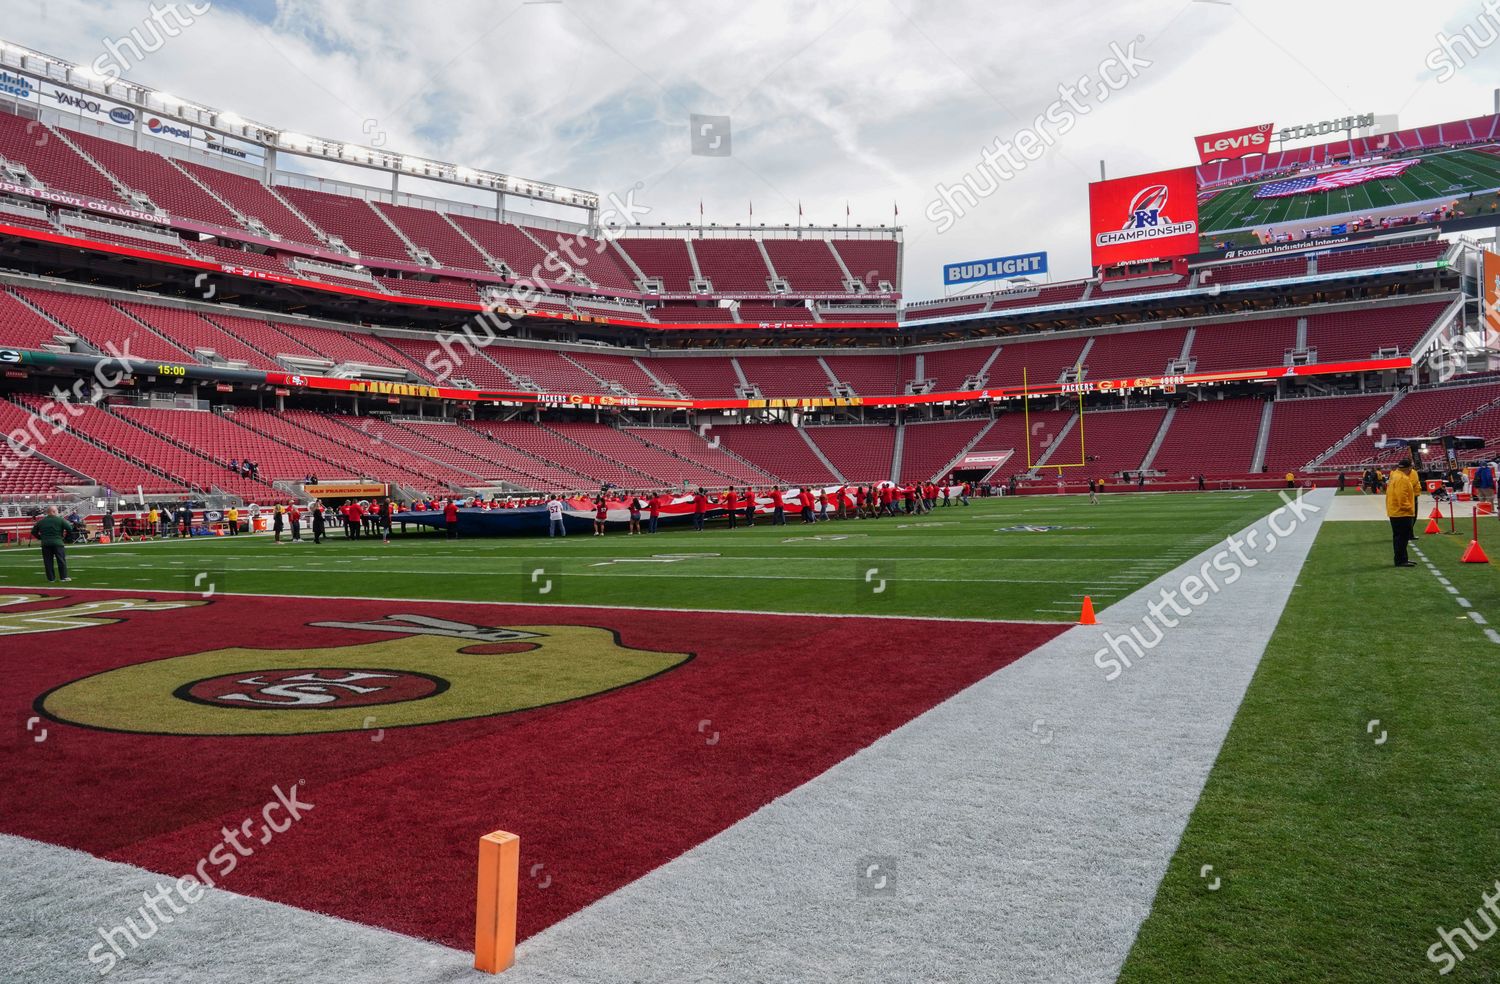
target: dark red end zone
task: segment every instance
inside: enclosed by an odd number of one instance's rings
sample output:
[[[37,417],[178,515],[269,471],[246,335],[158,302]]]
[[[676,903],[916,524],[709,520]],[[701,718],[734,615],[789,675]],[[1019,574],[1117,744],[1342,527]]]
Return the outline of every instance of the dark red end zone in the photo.
[[[302,820],[240,860],[221,887],[465,948],[472,944],[476,839],[496,828],[522,838],[521,937],[529,936],[684,852],[1061,632],[1067,626],[405,602],[216,596],[194,607],[109,613],[105,624],[68,628],[24,619],[25,613],[124,598],[118,593],[71,591],[19,603],[0,598],[0,650],[13,738],[3,750],[9,804],[0,825],[8,833],[61,844],[175,876],[192,872],[229,829],[260,813],[278,785],[314,805]],[[551,636],[583,638],[547,671],[589,692],[580,698],[563,687],[553,704],[505,676],[506,661],[536,657]],[[373,709],[376,724],[412,721],[411,726],[289,734],[189,735],[180,732],[225,719],[251,731],[291,720],[322,728]],[[527,638],[441,635],[451,623],[548,630]],[[641,650],[646,653],[631,682],[590,682],[589,672],[609,674]],[[266,672],[251,672],[243,654],[222,674],[222,653],[246,649],[266,651]],[[436,637],[391,627],[390,616],[438,618]],[[451,646],[452,659],[403,666],[401,653]],[[191,596],[146,591],[129,597],[152,601],[199,601]],[[469,712],[518,703],[527,709],[476,716]],[[374,631],[312,624],[382,622]],[[477,665],[501,675],[476,681],[463,676]],[[328,657],[337,647],[360,647],[345,661]],[[451,718],[423,724],[436,707]]]

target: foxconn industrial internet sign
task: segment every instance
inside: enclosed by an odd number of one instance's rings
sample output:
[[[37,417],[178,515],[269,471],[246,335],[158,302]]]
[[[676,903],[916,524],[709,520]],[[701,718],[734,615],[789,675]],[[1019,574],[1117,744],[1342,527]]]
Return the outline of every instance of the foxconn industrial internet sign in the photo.
[[[1097,267],[1142,260],[1171,258],[1196,253],[1198,246],[1197,182],[1194,168],[1189,167],[1091,183],[1089,190],[1092,263]]]
[[[985,281],[1044,274],[1048,271],[1047,252],[1038,252],[945,264],[943,268],[943,283],[949,286]]]

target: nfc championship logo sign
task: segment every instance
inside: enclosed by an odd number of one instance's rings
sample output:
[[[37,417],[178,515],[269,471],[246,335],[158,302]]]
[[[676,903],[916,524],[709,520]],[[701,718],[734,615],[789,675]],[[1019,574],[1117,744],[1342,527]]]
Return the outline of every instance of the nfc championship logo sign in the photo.
[[[1165,184],[1152,184],[1143,188],[1132,198],[1123,224],[1119,230],[1101,232],[1096,235],[1095,244],[1102,247],[1127,244],[1173,236],[1197,234],[1197,220],[1174,222],[1168,212],[1170,191]]]
[[[1188,167],[1090,183],[1089,190],[1091,242],[1091,260],[1096,267],[1103,267],[1128,262],[1182,256],[1197,252],[1199,244],[1198,193],[1196,169]]]

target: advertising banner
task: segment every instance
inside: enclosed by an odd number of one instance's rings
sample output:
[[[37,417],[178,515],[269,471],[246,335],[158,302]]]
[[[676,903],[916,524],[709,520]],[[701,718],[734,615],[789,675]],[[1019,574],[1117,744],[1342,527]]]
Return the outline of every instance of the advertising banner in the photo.
[[[1092,264],[1098,268],[1127,262],[1184,256],[1198,252],[1198,213],[1196,173],[1194,168],[1188,167],[1090,183],[1089,192]]]

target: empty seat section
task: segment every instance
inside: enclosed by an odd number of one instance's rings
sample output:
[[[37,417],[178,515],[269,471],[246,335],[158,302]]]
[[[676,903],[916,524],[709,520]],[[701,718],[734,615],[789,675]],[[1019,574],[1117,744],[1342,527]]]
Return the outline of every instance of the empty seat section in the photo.
[[[286,240],[316,247],[323,241],[313,228],[257,179],[201,164],[183,161],[180,165],[217,194],[243,216],[257,220],[272,233]]]
[[[236,423],[308,455],[323,459],[324,464],[306,469],[321,480],[329,478],[332,471],[340,478],[362,478],[375,481],[399,483],[425,492],[444,494],[450,490],[443,484],[424,473],[408,469],[385,458],[374,441],[367,452],[346,446],[347,429],[329,430],[337,425],[331,421],[319,420],[320,415],[304,411],[289,411],[283,415],[255,409],[237,409],[232,417]],[[300,471],[289,477],[300,480],[305,473]]]
[[[231,334],[244,340],[258,351],[270,357],[288,356],[326,359],[327,357],[280,331],[271,323],[257,319],[214,312],[207,319]]]
[[[865,284],[867,289],[873,291],[878,290],[880,281],[886,281],[893,285],[898,284],[898,246],[894,240],[858,240],[836,239],[831,241],[852,276]]]
[[[450,219],[479,244],[486,253],[509,268],[515,278],[533,280],[540,282],[556,282],[567,278],[566,269],[552,269],[560,265],[555,261],[547,266],[547,251],[517,226],[469,216],[454,214]]]
[[[182,348],[191,352],[202,361],[207,361],[206,356],[199,355],[200,350],[211,351],[226,360],[240,360],[257,369],[275,371],[280,369],[275,363],[255,349],[194,312],[179,309],[127,302],[119,305],[123,310],[144,322]]]
[[[823,359],[839,381],[849,385],[857,395],[865,396],[893,395],[903,393],[912,371],[913,362],[911,357],[900,357],[886,354],[863,356],[828,356]]]
[[[806,240],[766,239],[764,245],[777,274],[789,282],[794,291],[840,293],[847,292],[843,272],[830,244],[824,239]],[[859,275],[851,268],[851,274]]]
[[[483,272],[491,272],[485,256],[438,211],[372,201],[373,207],[384,215],[417,246],[426,249],[430,255],[445,267]]]
[[[8,292],[0,290],[0,345],[11,347],[37,349],[46,345],[57,344],[57,336],[60,332],[59,328]]]
[[[824,465],[791,424],[745,424],[713,427],[712,435],[719,439],[723,447],[786,484],[836,484],[839,480]]]
[[[925,481],[946,477],[946,471],[957,456],[990,422],[987,418],[971,420],[908,424],[904,428],[903,446],[900,477],[900,482]]]
[[[716,293],[744,293],[765,294],[770,291],[769,282],[770,275],[759,248],[753,240],[737,239],[696,239],[691,243],[702,275],[712,282]]]
[[[774,480],[772,476],[727,452],[721,445],[710,443],[718,440],[711,428],[706,438],[687,428],[633,428],[628,431],[639,438],[666,451],[697,462],[722,474],[732,481],[741,484],[760,485],[771,484]]]
[[[667,238],[661,239],[645,239],[621,238],[615,243],[625,251],[646,277],[660,279],[666,292],[690,292],[693,275],[692,263],[684,240]]]
[[[166,362],[195,362],[188,352],[169,342],[100,298],[18,287],[16,293],[74,331],[99,351],[114,355]]]
[[[830,393],[832,384],[817,357],[809,356],[740,356],[737,361],[749,382],[758,386],[763,395],[769,397],[827,397]]]
[[[108,450],[79,436],[92,433],[91,425],[94,419],[107,414],[95,407],[74,405],[69,408],[52,408],[49,413],[50,422],[37,423],[33,414],[13,403],[0,401],[0,429],[7,435],[19,430],[42,435],[42,441],[27,441],[38,452],[68,468],[87,476],[92,482],[121,494],[134,493],[138,487],[146,494],[180,493],[186,490],[182,484],[152,471],[139,462],[128,459],[125,449]],[[21,399],[33,410],[41,410],[46,402],[45,398],[28,396]],[[53,428],[58,421],[68,428],[54,433]]]
[[[689,358],[652,358],[643,360],[654,375],[665,383],[676,386],[678,390],[692,397],[703,398],[734,398],[740,382],[729,357],[715,356],[696,356]]]
[[[526,422],[464,421],[455,430],[449,431],[441,426],[408,422],[402,425],[485,458],[491,458],[520,472],[536,476],[536,483],[531,487],[539,490],[572,491],[586,488],[593,480],[555,464],[546,458],[525,453],[505,440],[505,435],[514,433],[518,428],[530,428],[536,426]]]
[[[484,451],[501,447],[494,442],[484,440],[452,423],[403,422],[399,423],[378,421],[362,418],[355,426],[384,441],[438,460],[460,471],[478,476],[481,480],[507,483],[526,489],[538,489],[542,484],[535,475],[515,469],[496,460],[493,454],[472,453],[454,446],[455,440],[479,439],[489,446]]]
[[[628,432],[603,424],[587,422],[556,422],[546,425],[549,429],[587,447],[609,459],[643,474],[668,487],[715,486],[726,482],[728,478],[696,461],[676,456]]]
[[[656,396],[658,392],[654,382],[631,357],[627,356],[577,352],[568,352],[564,356],[604,381],[617,383],[629,392],[638,395]]]
[[[1243,475],[1250,473],[1264,405],[1261,399],[1233,399],[1202,402],[1188,402],[1179,406],[1151,468],[1173,477],[1196,474]]]
[[[1307,317],[1307,346],[1316,349],[1319,363],[1368,359],[1377,350],[1388,349],[1408,353],[1449,305],[1445,301],[1347,311]]]
[[[1267,318],[1197,326],[1190,353],[1197,372],[1223,370],[1276,367],[1285,364],[1286,353],[1295,347],[1297,336],[1296,318]]]
[[[577,366],[563,357],[561,353],[550,349],[537,349],[496,345],[486,349],[486,355],[521,379],[531,379],[542,391],[568,393],[604,393],[602,385]]]
[[[578,233],[552,232],[541,230],[530,230],[535,237],[549,249],[555,249],[563,261],[595,284],[608,288],[633,292],[637,290],[633,274],[618,257],[614,249],[607,241],[594,239]]]
[[[585,476],[594,485],[605,482],[613,483],[625,488],[644,488],[658,484],[658,480],[639,472],[590,449],[582,447],[548,427],[522,421],[483,421],[473,425],[486,433],[529,454]]]
[[[1264,464],[1269,472],[1274,475],[1301,468],[1348,435],[1374,413],[1388,399],[1387,395],[1374,394],[1345,397],[1281,400],[1275,402]]]
[[[993,345],[927,352],[924,357],[924,376],[933,382],[935,392],[953,392],[961,390],[966,380],[979,374],[995,349]]]
[[[363,259],[384,259],[410,263],[412,259],[404,242],[374,210],[371,204],[364,199],[281,185],[277,191],[324,231],[341,239]]]
[[[892,425],[874,425],[822,426],[808,427],[805,431],[846,481],[856,483],[891,481],[897,428]]]
[[[1163,407],[1137,410],[1085,411],[1082,418],[1082,430],[1076,422],[1073,430],[1065,436],[1049,462],[1063,464],[1079,462],[1081,453],[1088,457],[1088,466],[1074,471],[1083,473],[1082,477],[1102,477],[1119,472],[1138,470],[1157,434],[1166,411]]]
[[[275,326],[279,331],[300,342],[321,356],[337,364],[354,363],[385,367],[404,366],[396,354],[385,349],[378,340],[360,333],[346,333],[314,326],[299,325],[277,322]]]
[[[79,133],[69,133],[71,137],[80,148],[131,190],[145,194],[159,207],[174,215],[233,229],[240,227],[236,218],[226,207],[163,156],[100,137]]]
[[[1022,385],[1024,368],[1027,385],[1050,385],[1058,382],[1064,370],[1076,365],[1082,352],[1085,340],[1080,338],[1067,339],[1049,339],[1026,342],[1017,341],[1004,344],[988,371],[988,385],[992,387],[1013,387]]]
[[[1169,363],[1177,359],[1182,351],[1187,332],[1187,328],[1168,328],[1116,334],[1096,335],[1086,357],[1087,379],[1095,380],[1141,375],[1155,376],[1165,374]]]
[[[112,203],[120,201],[110,180],[97,168],[40,122],[23,119],[10,113],[0,112],[0,157],[21,163],[38,179],[50,188],[74,193]]]

